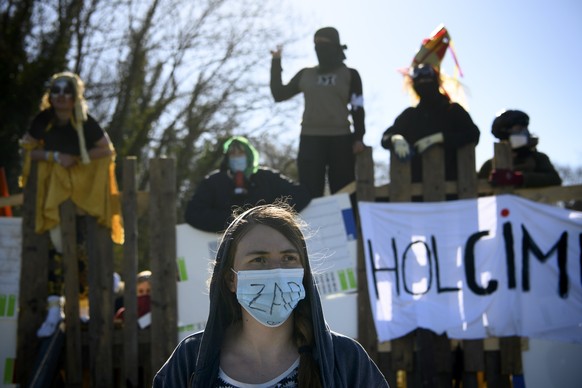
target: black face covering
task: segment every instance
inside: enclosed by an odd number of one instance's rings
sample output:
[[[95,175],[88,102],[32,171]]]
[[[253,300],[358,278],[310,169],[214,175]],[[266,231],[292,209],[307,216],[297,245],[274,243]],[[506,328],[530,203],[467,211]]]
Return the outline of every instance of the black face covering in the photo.
[[[421,100],[429,101],[436,100],[441,96],[438,83],[432,80],[424,80],[424,82],[420,82],[414,81],[414,89],[419,96]]]
[[[344,57],[342,48],[340,46],[328,43],[315,43],[315,50],[318,58],[319,66],[321,71],[329,71],[334,69],[340,66],[343,62]]]

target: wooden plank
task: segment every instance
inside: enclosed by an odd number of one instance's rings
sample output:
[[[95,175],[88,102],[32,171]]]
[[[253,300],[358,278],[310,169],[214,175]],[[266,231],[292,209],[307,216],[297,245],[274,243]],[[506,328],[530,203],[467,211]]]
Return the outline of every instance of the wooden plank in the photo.
[[[366,350],[372,359],[379,363],[377,344],[377,335],[369,298],[367,276],[365,262],[364,244],[360,237],[357,243],[357,260],[358,292],[357,296],[358,310],[358,340]],[[358,201],[374,201],[374,166],[371,147],[367,147],[364,151],[360,153],[356,156],[356,173],[357,179],[356,194]],[[359,229],[361,225],[357,216],[357,224]],[[357,232],[361,237],[361,229]],[[354,213],[359,214],[356,210]]]
[[[138,387],[138,338],[136,280],[136,276],[138,272],[138,224],[136,168],[138,160],[134,157],[128,157],[124,160],[123,169],[123,187],[124,193],[122,199],[125,237],[123,255],[123,279],[125,279],[124,302],[123,351],[122,375],[127,386]]]
[[[458,150],[457,158],[458,162],[458,195],[459,199],[476,198],[478,194],[478,181],[475,168],[476,164],[475,157],[475,144],[468,144]],[[485,366],[484,345],[483,340],[462,340],[463,356],[463,386],[467,388],[478,387],[478,373],[485,370]]]
[[[390,162],[390,177],[389,196],[391,202],[405,202],[410,201],[412,196],[411,175],[411,165],[409,161],[403,161],[399,160],[395,153],[391,151]]]
[[[534,188],[516,188],[513,192],[517,195],[540,203],[555,204],[561,201],[566,202],[572,200],[582,200],[582,185],[569,185],[567,186],[554,186]],[[477,179],[477,191],[480,196],[494,195],[494,188],[484,179]],[[375,187],[375,196],[378,198],[384,198],[391,199],[390,193],[392,184],[390,183]],[[457,182],[446,181],[445,186],[445,190],[446,194],[451,194],[456,193],[463,189],[458,188]],[[418,196],[422,194],[422,184],[418,183],[414,183],[410,185],[410,191],[412,196]]]
[[[79,318],[79,278],[77,248],[77,232],[75,206],[70,199],[60,205],[61,228],[63,249],[63,260],[65,283],[65,293],[66,341],[65,345],[66,355],[66,378],[68,387],[74,387],[81,386],[83,379],[82,373],[83,367],[82,359],[81,326]]]
[[[485,371],[484,346],[483,340],[463,340],[464,368],[465,372],[475,373],[479,371]]]
[[[421,387],[438,387],[439,383],[437,377],[436,362],[435,339],[436,335],[431,331],[427,329],[420,328],[415,331],[416,356],[415,371]]]
[[[475,144],[468,144],[457,150],[457,159],[458,163],[457,170],[457,194],[459,199],[473,198],[477,197],[477,193],[478,181],[475,169],[476,164],[475,155]]]
[[[523,370],[521,354],[521,341],[520,337],[514,336],[508,337],[501,337],[499,342],[500,348],[501,372],[504,375],[519,375],[523,374]]]
[[[24,386],[30,379],[39,342],[36,332],[44,320],[46,313],[46,304],[48,281],[48,251],[49,241],[47,232],[40,235],[35,233],[35,213],[37,178],[37,163],[32,163],[27,185],[23,190],[22,227],[22,240],[21,267],[19,285],[19,300],[16,361],[15,368],[15,381]]]
[[[504,337],[499,339],[500,355],[500,360],[501,364],[500,371],[503,381],[513,374],[522,374],[521,347],[521,340],[517,337]],[[494,152],[493,167],[499,169],[513,169],[513,156],[511,148],[508,142],[498,142],[494,144]],[[513,193],[515,187],[511,186],[494,187],[494,193],[498,194]]]
[[[85,217],[87,224],[87,244],[90,312],[89,329],[89,359],[91,382],[93,387],[108,387],[113,386],[112,364],[113,338],[113,250],[110,229],[98,224],[95,217]]]
[[[391,353],[387,352],[380,351],[378,354],[378,367],[386,379],[390,387],[397,387],[397,369],[393,368]]]
[[[423,196],[424,202],[444,201],[446,197],[445,175],[444,154],[444,147],[437,145],[427,149],[422,155],[422,170]]]
[[[442,374],[447,373],[445,369],[447,364],[449,365],[448,369],[450,374],[450,346],[446,341],[447,346],[443,346],[443,339],[430,330],[421,328],[416,330],[416,345],[417,373],[421,387],[438,387],[442,386],[443,382]],[[445,179],[444,148],[439,145],[428,148],[422,155],[422,171],[423,193],[423,202],[429,202],[444,201],[446,197],[445,188]],[[450,386],[450,377],[448,382]]]
[[[498,387],[509,388],[509,382],[507,376],[503,377],[500,372],[501,370],[500,366],[501,364],[500,359],[500,355],[499,351],[485,351],[485,378],[488,387]]]
[[[414,369],[414,334],[410,332],[409,334],[391,341],[391,346],[392,364],[394,371],[403,370],[407,372],[412,372]]]
[[[513,159],[511,149],[509,143],[505,142],[498,142],[494,144],[494,150],[493,169],[513,169]],[[513,186],[497,186],[493,188],[493,192],[495,195],[502,194],[513,193],[514,189]]]
[[[149,211],[150,255],[152,275],[151,282],[151,311],[152,315],[151,332],[151,342],[157,344],[151,348],[151,365],[153,371],[157,371],[171,354],[177,344],[177,298],[176,237],[176,186],[175,163],[173,159],[160,158],[150,160],[150,173],[151,177]],[[147,381],[151,381],[151,376],[146,376]]]
[[[555,204],[560,201],[582,200],[582,185],[574,185],[572,186],[555,186],[536,188],[518,188],[514,190],[515,194],[520,196],[537,202],[551,204]]]
[[[389,196],[391,202],[410,202],[412,197],[411,170],[411,165],[409,161],[401,161],[393,151],[390,155],[390,179]],[[392,366],[395,373],[400,370],[406,371],[407,380],[411,387],[413,383],[414,359],[414,334],[411,333],[391,341],[391,356]]]

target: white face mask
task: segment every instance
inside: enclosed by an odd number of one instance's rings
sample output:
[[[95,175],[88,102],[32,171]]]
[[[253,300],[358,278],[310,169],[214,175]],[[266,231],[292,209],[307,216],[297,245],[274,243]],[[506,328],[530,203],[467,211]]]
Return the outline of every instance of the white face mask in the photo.
[[[229,167],[232,172],[244,172],[247,166],[247,160],[246,155],[242,155],[240,156],[230,156],[229,159]]]
[[[514,134],[509,136],[509,141],[512,148],[513,149],[521,148],[522,147],[527,145],[529,141],[529,137],[528,135],[523,133],[518,133],[520,134]]]
[[[304,272],[304,268],[288,269],[279,268],[270,270],[255,270],[241,271],[237,272],[231,269],[238,276],[237,291],[237,298],[241,306],[260,323],[268,327],[278,327],[287,320],[300,300],[305,299],[305,291],[302,283]]]

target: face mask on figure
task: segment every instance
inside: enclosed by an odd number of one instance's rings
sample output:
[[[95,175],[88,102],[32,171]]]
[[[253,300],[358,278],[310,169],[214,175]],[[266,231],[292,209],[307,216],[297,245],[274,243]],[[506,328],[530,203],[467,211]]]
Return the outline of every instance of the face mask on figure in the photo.
[[[300,301],[307,297],[303,284],[304,272],[302,255],[297,243],[290,240],[278,230],[273,227],[257,223],[246,230],[237,244],[228,282],[230,291],[235,294],[239,304],[247,314],[263,326],[274,328],[282,325],[288,321]],[[241,225],[246,225],[241,221]]]
[[[438,99],[441,95],[439,88],[438,75],[432,66],[421,64],[413,69],[411,75],[413,82],[413,86],[420,99],[424,101],[433,101]]]
[[[512,149],[519,152],[525,152],[529,150],[537,145],[538,140],[536,136],[530,133],[528,128],[520,125],[516,125],[509,129],[509,133],[508,140],[510,144]]]
[[[315,49],[317,56],[319,64],[320,70],[325,71],[332,70],[340,66],[343,62],[343,50],[338,46],[325,42],[319,42],[315,44]]]
[[[343,50],[348,47],[340,44],[339,34],[335,28],[331,27],[324,27],[317,31],[314,37],[315,49],[318,60],[320,71],[324,72],[333,70],[342,65],[345,58],[346,58]]]
[[[287,320],[297,305],[299,301],[305,298],[305,291],[302,283],[304,270],[302,268],[288,269],[279,268],[271,270],[237,271],[232,270],[237,276],[238,280],[236,293],[238,301],[245,310],[259,322],[265,326],[270,327],[275,327],[279,326]]]

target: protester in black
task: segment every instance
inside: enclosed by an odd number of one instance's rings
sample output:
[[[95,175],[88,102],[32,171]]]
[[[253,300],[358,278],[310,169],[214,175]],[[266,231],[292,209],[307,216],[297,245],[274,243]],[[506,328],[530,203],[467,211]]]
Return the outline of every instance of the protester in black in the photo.
[[[330,191],[333,194],[355,180],[355,154],[364,150],[363,138],[365,133],[362,81],[358,72],[344,64],[345,56],[344,51],[348,46],[341,45],[338,31],[332,27],[320,28],[315,34],[314,41],[319,64],[314,67],[301,69],[286,86],[282,82],[281,47],[272,52],[271,78],[270,85],[272,94],[276,102],[285,101],[300,93],[304,93],[305,105],[301,127],[298,161],[299,181],[308,188],[312,197],[323,197],[327,173]],[[350,115],[353,122],[354,132],[351,131]]]
[[[405,76],[410,78],[414,91],[420,100],[417,106],[407,108],[396,118],[394,124],[384,132],[381,142],[382,147],[396,153],[400,159],[411,159],[412,182],[420,182],[422,178],[422,161],[421,154],[427,149],[436,144],[444,146],[445,170],[445,179],[453,181],[457,179],[457,150],[467,144],[477,144],[480,136],[479,130],[466,110],[459,104],[451,101],[448,95],[442,87],[442,81],[440,71],[440,63],[447,49],[450,39],[446,29],[442,27],[425,40],[413,61],[409,73]]]
[[[529,122],[529,116],[524,112],[517,110],[507,110],[497,115],[492,124],[492,133],[498,140],[509,142],[512,148],[513,160],[513,169],[495,169],[493,159],[486,161],[481,167],[478,174],[479,178],[486,179],[494,186],[538,187],[560,185],[562,181],[547,155],[536,150],[538,138],[530,133],[528,128]]]

